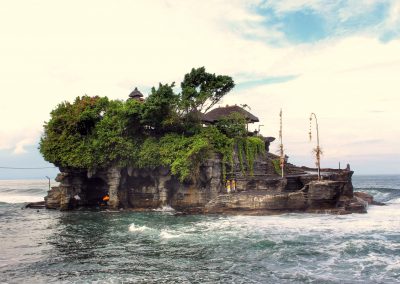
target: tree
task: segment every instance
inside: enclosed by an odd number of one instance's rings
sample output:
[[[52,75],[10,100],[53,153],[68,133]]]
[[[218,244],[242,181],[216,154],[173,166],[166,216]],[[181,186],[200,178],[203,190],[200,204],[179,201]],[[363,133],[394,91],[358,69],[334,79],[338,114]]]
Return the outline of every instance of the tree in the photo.
[[[49,122],[44,124],[44,134],[41,138],[39,147],[40,151],[46,160],[51,162],[58,166],[87,167],[95,162],[95,158],[91,150],[91,142],[90,138],[95,131],[95,127],[102,118],[110,103],[108,98],[83,96],[77,97],[73,103],[65,102],[58,105],[51,113],[51,118]]]
[[[151,93],[143,105],[142,114],[142,124],[151,128],[158,132],[164,131],[169,128],[173,127],[177,120],[177,116],[176,111],[178,100],[178,96],[174,93],[173,88],[175,84],[173,82],[171,85],[167,84],[164,85],[160,83],[158,88],[153,87],[151,90]]]
[[[230,77],[206,73],[204,67],[191,70],[185,77],[180,95],[173,92],[174,84],[159,84],[158,88],[153,87],[149,96],[145,102],[113,100],[106,98],[84,96],[76,98],[73,103],[63,102],[52,111],[50,121],[45,124],[39,147],[44,159],[58,166],[87,169],[94,168],[106,168],[113,165],[143,168],[169,167],[172,173],[182,181],[193,179],[198,172],[201,164],[212,152],[222,154],[224,177],[226,173],[225,164],[233,162],[233,153],[236,140],[240,139],[242,152],[246,155],[248,163],[254,160],[254,156],[262,142],[259,138],[246,136],[245,120],[242,114],[234,114],[223,120],[218,126],[202,127],[200,120],[200,111],[205,111],[219,101],[235,85]]]
[[[185,115],[195,111],[205,113],[222,99],[235,85],[233,80],[231,77],[223,75],[217,75],[206,72],[204,67],[196,68],[198,69],[193,68],[190,73],[186,74],[182,83],[181,82],[180,106],[181,110]]]

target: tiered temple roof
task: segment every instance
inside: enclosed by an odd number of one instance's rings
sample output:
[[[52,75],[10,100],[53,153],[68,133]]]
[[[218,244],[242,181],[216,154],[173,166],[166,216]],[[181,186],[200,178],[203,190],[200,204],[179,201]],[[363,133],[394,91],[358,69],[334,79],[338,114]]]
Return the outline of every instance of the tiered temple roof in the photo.
[[[140,101],[144,101],[143,95],[137,88],[136,86],[135,88],[129,95],[130,98],[133,99]]]

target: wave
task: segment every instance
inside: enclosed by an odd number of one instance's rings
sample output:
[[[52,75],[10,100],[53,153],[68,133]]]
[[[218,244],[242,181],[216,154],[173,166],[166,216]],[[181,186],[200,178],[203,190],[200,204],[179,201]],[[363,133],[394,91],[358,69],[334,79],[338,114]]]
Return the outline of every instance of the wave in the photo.
[[[0,202],[9,203],[24,203],[33,202],[44,201],[44,196],[40,196],[24,195],[1,195],[0,198]]]
[[[45,196],[47,192],[47,189],[41,188],[6,188],[2,187],[4,188],[0,188],[0,202],[11,203],[21,203],[32,202],[43,201]]]
[[[153,209],[153,211],[160,212],[175,212],[175,209],[168,205],[165,205],[161,207],[156,209]]]
[[[146,226],[138,226],[133,223],[129,226],[129,231],[132,232],[140,232],[138,233],[144,232],[148,230],[150,230],[150,228]]]
[[[399,204],[400,202],[400,197],[398,198],[397,198],[390,200],[390,203],[397,204]]]
[[[48,183],[41,180],[2,180],[0,183],[0,202],[13,203],[18,203],[33,202],[42,201],[48,190]],[[54,185],[54,183],[51,184]]]
[[[42,194],[42,193],[47,191],[49,189],[37,188],[17,188],[19,189],[13,188],[1,188],[0,191],[3,195],[3,193],[10,194]]]
[[[160,238],[163,239],[173,239],[182,237],[187,235],[185,233],[174,230],[170,230],[164,229],[160,231]]]
[[[357,187],[359,188],[354,188],[354,191],[360,191],[365,192],[372,195],[373,196],[375,201],[382,202],[391,202],[396,199],[400,198],[400,189],[383,187]]]

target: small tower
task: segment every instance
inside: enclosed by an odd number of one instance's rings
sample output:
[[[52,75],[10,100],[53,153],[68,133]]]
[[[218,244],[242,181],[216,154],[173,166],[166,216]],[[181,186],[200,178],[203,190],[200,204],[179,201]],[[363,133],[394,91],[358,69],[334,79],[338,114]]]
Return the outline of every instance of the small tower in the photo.
[[[132,99],[136,100],[140,102],[143,102],[144,100],[143,95],[137,88],[136,86],[135,89],[129,94],[129,98]]]

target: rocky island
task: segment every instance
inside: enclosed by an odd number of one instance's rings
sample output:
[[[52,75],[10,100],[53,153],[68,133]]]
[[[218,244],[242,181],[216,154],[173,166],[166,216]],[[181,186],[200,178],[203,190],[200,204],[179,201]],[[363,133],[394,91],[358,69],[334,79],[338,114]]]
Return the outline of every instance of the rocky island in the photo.
[[[270,214],[286,212],[309,212],[342,214],[366,212],[367,204],[363,199],[354,195],[351,179],[353,172],[349,169],[323,169],[319,179],[316,169],[295,166],[285,161],[284,166],[279,160],[283,158],[269,152],[270,143],[276,139],[248,131],[248,124],[258,122],[258,118],[242,106],[215,107],[234,86],[233,80],[228,76],[207,73],[204,68],[198,68],[185,75],[181,85],[181,93],[174,92],[174,83],[153,87],[146,100],[137,88],[130,94],[128,100],[110,100],[106,97],[79,97],[72,103],[64,102],[51,112],[51,120],[44,125],[44,133],[40,143],[40,150],[45,159],[58,167],[61,172],[56,179],[60,184],[51,189],[45,199],[46,208],[66,210],[81,207],[98,207],[104,195],[108,195],[107,208],[115,209],[148,210],[169,206],[178,211],[188,213]]]

